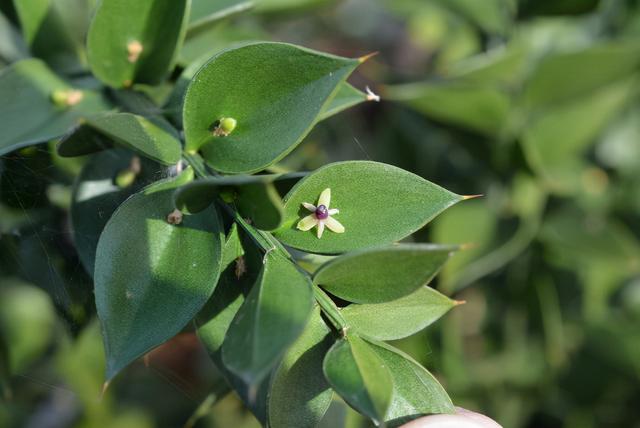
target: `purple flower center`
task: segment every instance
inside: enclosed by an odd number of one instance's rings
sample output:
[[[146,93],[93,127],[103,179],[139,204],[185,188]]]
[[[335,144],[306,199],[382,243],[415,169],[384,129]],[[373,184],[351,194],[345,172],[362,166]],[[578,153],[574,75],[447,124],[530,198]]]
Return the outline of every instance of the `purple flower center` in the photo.
[[[320,205],[316,208],[315,213],[315,215],[318,220],[323,220],[328,218],[329,214],[327,207],[324,205]]]

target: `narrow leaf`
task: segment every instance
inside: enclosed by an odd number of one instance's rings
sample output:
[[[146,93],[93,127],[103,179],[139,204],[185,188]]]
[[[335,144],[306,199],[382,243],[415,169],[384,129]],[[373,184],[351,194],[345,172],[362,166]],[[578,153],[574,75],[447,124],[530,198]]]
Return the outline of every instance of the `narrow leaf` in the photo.
[[[427,286],[423,286],[411,294],[399,299],[384,303],[376,304],[353,304],[346,307],[342,310],[342,314],[350,327],[359,334],[380,340],[397,340],[414,334],[433,323],[454,307],[457,303]]]
[[[285,244],[309,252],[331,254],[392,243],[406,237],[422,227],[440,213],[464,198],[440,187],[414,174],[393,166],[369,161],[351,161],[330,164],[315,171],[295,185],[285,197],[285,219],[282,226],[275,232],[275,236]],[[310,213],[303,207],[302,203],[316,204],[321,193],[328,188],[332,189],[330,207],[341,210],[335,217],[345,228],[345,232],[340,234],[326,231],[321,239],[317,238],[315,230],[301,231],[296,226],[301,219]]]
[[[359,303],[377,303],[388,302],[409,295],[432,280],[457,247],[422,244],[406,244],[396,246],[366,250],[350,253],[334,259],[320,267],[314,276],[314,282],[336,296],[348,301]]]
[[[268,408],[270,427],[288,427],[311,428],[317,426],[327,410],[332,400],[333,392],[323,375],[322,368],[323,360],[332,343],[329,329],[321,317],[319,307],[316,307],[303,333],[292,346],[275,372],[269,393]]]
[[[339,86],[338,91],[326,106],[318,119],[319,121],[327,119],[345,110],[368,100],[366,94],[355,88],[347,82],[344,82]]]
[[[194,151],[201,149],[204,159],[214,168],[222,172],[231,173],[255,172],[264,169],[289,153],[309,132],[340,85],[359,64],[359,60],[337,57],[282,43],[255,43],[236,48],[228,49],[216,55],[200,69],[189,86],[185,96],[183,117],[187,150]],[[238,125],[232,132],[225,136],[216,131],[217,123],[224,118],[234,118]]]
[[[65,136],[58,146],[58,153],[64,157],[72,157],[96,152],[108,148],[114,144],[128,148],[144,156],[166,165],[176,164],[181,158],[181,146],[177,133],[161,120],[149,119],[129,113],[109,113],[85,119]]]
[[[107,380],[111,379],[128,364],[146,352],[177,334],[197,313],[211,296],[219,277],[222,252],[222,235],[220,221],[215,210],[211,209],[196,216],[185,217],[180,224],[169,224],[168,217],[174,209],[172,194],[175,188],[192,178],[193,174],[189,168],[182,175],[153,184],[130,198],[116,211],[105,227],[98,244],[94,279],[97,311],[102,325],[107,361]]]
[[[222,349],[222,358],[226,367],[244,380],[247,384],[255,385],[262,381],[304,329],[312,308],[313,296],[310,280],[290,261],[274,252],[265,256],[265,265],[257,282],[253,287],[246,300],[236,315],[227,333]]]
[[[393,384],[391,373],[370,345],[355,335],[351,335],[336,342],[326,355],[323,366],[323,370],[326,378],[336,392],[353,408],[371,418],[377,423],[383,422],[392,398]]]

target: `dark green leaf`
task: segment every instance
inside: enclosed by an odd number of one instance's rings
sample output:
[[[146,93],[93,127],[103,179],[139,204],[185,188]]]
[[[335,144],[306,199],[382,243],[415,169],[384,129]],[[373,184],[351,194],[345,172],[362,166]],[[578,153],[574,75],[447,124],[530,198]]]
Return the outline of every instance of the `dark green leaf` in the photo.
[[[405,353],[384,343],[378,343],[378,346],[371,345],[390,372],[393,379],[393,396],[385,419],[392,427],[399,426],[418,417],[429,414],[455,413],[455,407],[442,386],[427,370]]]
[[[183,39],[188,18],[188,0],[183,0],[102,0],[99,4],[90,26],[87,42],[88,55],[92,71],[99,79],[113,87],[129,86],[133,83],[148,83],[153,84],[162,81],[172,66],[177,51]]]
[[[81,71],[84,65],[84,43],[89,23],[91,12],[90,2],[83,0],[13,0],[19,18],[24,38],[34,56],[44,59],[48,63],[55,69],[67,73]]]
[[[353,304],[346,307],[342,310],[342,314],[350,327],[359,334],[379,340],[397,340],[412,335],[425,328],[437,320],[454,307],[457,303],[428,286],[423,286],[411,294],[399,299],[384,303],[374,304]]]
[[[65,136],[58,146],[58,153],[64,157],[72,157],[97,152],[116,144],[133,150],[144,156],[166,165],[176,164],[181,158],[181,145],[176,132],[160,119],[149,119],[129,113],[108,113],[83,119],[81,123]]]
[[[97,244],[101,233],[113,213],[127,198],[138,191],[143,187],[159,177],[161,170],[157,164],[149,161],[139,160],[139,165],[134,154],[123,149],[105,151],[95,155],[85,165],[75,183],[72,199],[71,215],[74,237],[74,241],[80,260],[89,274],[93,276]],[[131,181],[127,186],[117,185],[118,177],[129,173]],[[131,171],[132,166],[135,170],[139,167],[138,173]]]
[[[213,208],[196,216],[185,216],[181,224],[169,224],[167,217],[174,209],[172,194],[174,189],[192,178],[193,174],[189,168],[182,175],[153,184],[130,198],[117,210],[107,224],[99,240],[96,259],[95,280],[96,306],[102,325],[107,361],[107,380],[111,379],[128,364],[149,350],[177,334],[196,314],[211,296],[218,279],[222,254],[222,232],[217,213]]]
[[[42,61],[34,59],[28,59],[16,63],[0,72],[0,96],[7,101],[0,105],[0,155],[26,146],[44,142],[58,137],[65,133],[80,117],[106,110],[108,106],[99,94],[87,90],[83,92],[83,98],[79,103],[72,106],[56,106],[52,100],[53,91],[67,91],[72,89],[69,85],[52,73]]]
[[[220,195],[224,201],[234,205],[243,218],[249,218],[255,227],[265,230],[274,230],[282,223],[283,208],[282,201],[273,184],[281,175],[259,175],[257,176],[240,176],[212,177],[195,181],[178,190],[175,198],[178,209],[188,213],[198,212],[210,205]]]
[[[393,166],[369,161],[352,161],[330,164],[317,170],[299,182],[285,198],[285,219],[282,227],[275,232],[275,236],[285,244],[308,252],[333,254],[361,248],[377,246],[394,242],[404,238],[422,227],[441,212],[465,198],[448,191],[416,175]],[[327,230],[321,239],[316,238],[315,230],[305,232],[298,230],[296,226],[299,220],[310,213],[302,206],[303,202],[316,204],[320,193],[327,188],[331,189],[331,199],[330,208],[337,208],[341,212],[334,217],[345,227],[345,233],[337,234]]]
[[[230,49],[215,55],[196,75],[186,92],[183,117],[187,150],[192,151],[202,150],[203,156],[212,167],[220,171],[230,173],[254,172],[264,169],[289,153],[309,132],[340,85],[359,64],[360,60],[337,57],[282,43],[256,43]],[[228,136],[216,136],[213,130],[221,118],[235,118],[238,127]]]
[[[320,315],[320,309],[316,306],[303,333],[288,351],[279,367],[275,372],[269,393],[268,408],[270,427],[287,427],[312,428],[317,426],[327,410],[332,400],[333,392],[324,377],[322,371],[323,360],[332,343],[328,328]]]
[[[313,296],[310,280],[289,260],[273,252],[265,256],[264,267],[259,278],[236,315],[227,333],[222,349],[222,359],[227,368],[242,378],[247,384],[255,385],[262,381],[304,329],[312,308]]]
[[[323,366],[323,370],[326,378],[336,392],[353,408],[371,418],[378,423],[383,421],[392,398],[393,384],[391,373],[370,345],[355,335],[350,335],[335,343],[326,355]]]
[[[334,295],[348,301],[359,303],[377,303],[388,302],[409,295],[431,281],[457,247],[422,244],[406,244],[389,247],[372,249],[350,253],[334,259],[325,264],[315,273],[313,281]]]

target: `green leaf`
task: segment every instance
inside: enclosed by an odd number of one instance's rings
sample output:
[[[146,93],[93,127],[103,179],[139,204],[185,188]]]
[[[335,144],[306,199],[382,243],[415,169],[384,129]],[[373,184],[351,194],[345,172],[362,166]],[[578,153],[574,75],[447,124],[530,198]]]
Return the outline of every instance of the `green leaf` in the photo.
[[[96,154],[84,166],[75,183],[72,197],[71,218],[75,246],[81,262],[89,274],[93,275],[94,271],[96,251],[100,235],[107,222],[118,207],[130,196],[149,184],[159,176],[161,168],[155,163],[137,158],[133,153],[123,149],[117,149]],[[131,181],[127,186],[118,185],[117,180],[119,176],[130,173]],[[138,172],[130,171],[132,167],[139,170]]]
[[[194,31],[198,31],[218,21],[231,15],[245,11],[253,7],[255,2],[252,0],[192,0],[189,21],[189,32]]]
[[[610,122],[632,98],[632,94],[637,93],[638,89],[635,77],[615,82],[577,100],[551,107],[531,121],[524,130],[521,142],[528,162],[549,184],[551,188],[557,191],[567,191],[579,186],[581,163],[581,155]]]
[[[393,396],[385,420],[393,427],[399,426],[421,416],[429,414],[455,413],[455,408],[443,387],[427,370],[405,353],[384,343],[372,344],[374,350],[390,372],[393,379]]]
[[[383,422],[392,398],[393,384],[391,373],[370,345],[355,335],[350,335],[335,343],[326,355],[323,366],[323,370],[326,378],[336,392],[353,408],[371,418],[377,423]]]
[[[172,191],[194,177],[189,168],[180,176],[155,183],[128,199],[114,214],[105,227],[98,244],[94,279],[97,311],[102,325],[107,361],[107,380],[111,379],[128,364],[146,352],[177,334],[197,313],[211,296],[219,277],[222,252],[222,235],[220,221],[215,210],[211,209],[196,216],[185,217],[180,224],[168,224],[167,217],[174,209]]]
[[[511,108],[511,100],[509,95],[504,91],[489,85],[452,81],[446,82],[435,82],[413,83],[389,87],[385,93],[387,99],[398,101],[404,103],[426,115],[432,117],[437,120],[465,127],[485,135],[493,136],[498,134],[504,127]]]
[[[259,229],[268,230],[276,229],[281,223],[283,216],[283,203],[273,183],[282,175],[259,175],[257,176],[242,176],[210,177],[192,182],[177,191],[175,198],[177,208],[188,213],[198,212],[210,205],[220,195],[224,201],[233,204],[240,214],[245,218],[251,219],[252,224]]]
[[[448,191],[414,174],[393,166],[369,161],[350,161],[326,165],[301,180],[285,197],[285,219],[283,225],[273,234],[286,245],[309,252],[332,254],[391,243],[404,238],[422,227],[440,213],[465,198]],[[316,204],[320,193],[327,188],[331,189],[331,199],[330,208],[337,208],[341,212],[334,217],[346,228],[342,235],[327,230],[319,240],[314,230],[304,232],[296,228],[298,221],[310,213],[302,206],[303,202]]]
[[[87,41],[88,55],[91,68],[96,77],[113,87],[122,87],[129,86],[133,83],[144,83],[153,84],[161,82],[171,68],[178,49],[182,42],[187,25],[189,1],[185,0],[141,0],[132,2],[128,0],[102,0],[99,4],[90,26]]]
[[[316,427],[327,410],[332,400],[333,393],[322,372],[322,367],[324,356],[331,346],[332,342],[329,329],[321,317],[319,307],[316,307],[303,333],[288,351],[280,365],[273,375],[268,402],[269,425],[273,427]]]
[[[292,262],[273,252],[265,256],[265,264],[258,281],[253,287],[228,330],[222,349],[222,358],[226,367],[250,385],[254,385],[262,381],[304,329],[312,309],[313,295],[310,281]]]
[[[188,88],[185,96],[183,117],[187,151],[201,150],[204,158],[213,168],[226,173],[246,173],[259,171],[280,160],[302,141],[317,121],[339,87],[360,62],[358,59],[348,59],[321,53],[284,43],[255,43],[236,48],[228,49],[214,56],[195,76]],[[235,118],[238,127],[228,136],[215,136],[213,130],[221,118]]]
[[[527,104],[532,107],[539,107],[552,104],[582,96],[587,92],[592,91],[631,75],[635,72],[640,64],[640,43],[634,40],[622,42],[611,42],[604,44],[591,46],[585,49],[573,52],[567,52],[552,54],[544,57],[527,83],[523,96]],[[585,72],[585,70],[597,70],[597,72]]]
[[[261,422],[265,423],[267,418],[266,410],[267,395],[270,379],[266,378],[259,386],[248,385],[232,372],[228,370],[223,362],[221,349],[227,332],[235,316],[245,301],[245,294],[254,282],[263,266],[262,262],[263,256],[252,243],[243,242],[235,224],[228,234],[224,248],[222,265],[225,269],[213,294],[205,306],[195,318],[198,336],[205,347],[214,363],[245,404]],[[243,274],[237,270],[237,263],[242,263],[246,270]],[[241,261],[234,262],[241,253],[245,253]]]
[[[101,96],[93,91],[85,90],[81,101],[73,106],[56,106],[52,100],[52,94],[56,91],[65,91],[73,89],[70,85],[59,78],[40,60],[28,59],[16,63],[0,71],[0,96],[6,100],[12,101],[0,104],[0,155],[31,145],[44,142],[58,137],[65,133],[79,118],[88,114],[94,114],[109,108]]]
[[[131,149],[144,156],[166,165],[176,164],[181,159],[181,145],[177,133],[161,119],[146,118],[129,113],[107,113],[83,119],[78,126],[67,133],[58,146],[58,153],[64,157],[73,157],[92,153],[103,150],[115,144]]]
[[[318,120],[321,121],[333,116],[345,110],[368,100],[367,95],[346,82],[343,82],[339,87],[337,92],[335,95],[325,107]]]
[[[84,42],[91,14],[91,6],[87,0],[13,0],[24,38],[34,56],[42,58],[56,70],[67,73],[77,72],[83,70],[84,54]]]
[[[379,340],[395,340],[404,338],[414,334],[432,324],[454,307],[457,303],[428,286],[423,286],[411,294],[396,300],[384,303],[374,304],[353,304],[346,307],[341,311],[349,326],[359,334]]]
[[[350,302],[363,303],[379,303],[391,301],[409,295],[432,280],[457,247],[422,244],[405,244],[390,247],[371,249],[350,253],[334,259],[320,267],[314,276],[313,281],[334,295]]]

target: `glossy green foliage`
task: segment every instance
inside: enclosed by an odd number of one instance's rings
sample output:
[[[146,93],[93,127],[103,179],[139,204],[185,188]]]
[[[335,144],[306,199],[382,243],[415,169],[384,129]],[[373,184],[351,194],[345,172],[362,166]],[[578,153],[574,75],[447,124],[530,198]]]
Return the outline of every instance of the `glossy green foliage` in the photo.
[[[146,352],[175,335],[194,317],[212,294],[219,276],[222,253],[221,225],[215,210],[211,209],[196,216],[183,217],[181,224],[170,224],[167,217],[174,210],[172,194],[174,189],[190,179],[193,173],[189,169],[176,178],[170,178],[147,187],[120,206],[106,225],[98,244],[94,277],[97,310],[102,326],[107,358],[107,380],[111,379],[128,364]]]
[[[312,280],[337,297],[351,302],[362,303],[380,303],[398,299],[407,296],[432,280],[450,256],[458,248],[423,244],[407,244],[367,250],[347,254],[332,260],[319,268]]]
[[[145,186],[151,183],[160,176],[161,172],[159,165],[139,158],[134,154],[123,149],[103,151],[97,154],[86,163],[76,181],[72,195],[71,218],[73,229],[75,245],[81,262],[89,274],[93,275],[95,262],[96,250],[100,235],[110,217],[125,200]],[[129,181],[122,182],[123,177]]]
[[[216,55],[200,69],[189,86],[185,96],[183,116],[187,151],[201,151],[208,164],[218,171],[229,173],[256,172],[265,168],[282,158],[298,144],[311,129],[342,83],[361,61],[354,59],[341,58],[282,43],[256,43],[229,49]],[[228,136],[216,135],[215,131],[218,121],[229,116],[237,121],[237,128]],[[216,103],[211,102],[212,97],[216,98]]]
[[[433,375],[408,355],[397,349],[383,343],[379,343],[375,345],[370,345],[392,375],[393,383],[393,395],[385,419],[389,426],[399,426],[418,417],[430,414],[455,413],[454,405],[444,389]]]
[[[310,280],[289,260],[273,252],[265,256],[264,267],[259,278],[236,315],[226,335],[222,348],[222,359],[226,367],[250,385],[256,385],[263,380],[290,346],[302,332],[311,313],[313,298]],[[277,336],[272,334],[277,331]]]
[[[245,219],[249,219],[255,227],[265,230],[274,230],[282,223],[283,203],[274,185],[274,181],[281,177],[280,175],[260,175],[256,176],[240,176],[212,177],[193,182],[176,191],[175,202],[177,207],[185,213],[197,213],[204,209],[214,201],[216,197],[236,208]]]
[[[129,113],[107,113],[97,116],[93,116],[85,118],[63,138],[58,147],[58,152],[61,156],[70,157],[93,153],[117,145],[133,150],[141,155],[166,165],[176,164],[181,159],[181,145],[177,133],[165,120],[158,118],[147,118]]]
[[[52,68],[64,72],[78,72],[83,69],[86,61],[84,49],[84,43],[91,13],[91,6],[89,1],[85,0],[13,0],[24,38],[34,56],[44,59]]]
[[[350,406],[379,423],[385,420],[385,416],[391,402],[393,393],[393,379],[389,369],[370,344],[355,335],[349,335],[337,341],[326,355],[323,365],[324,375],[333,388]]]
[[[360,334],[379,340],[398,340],[414,334],[429,326],[440,318],[458,303],[445,296],[428,286],[423,286],[407,296],[388,302],[376,304],[353,304],[346,307],[341,311],[348,325]]]
[[[285,219],[282,227],[275,232],[275,236],[285,244],[308,252],[333,254],[395,242],[406,237],[419,229],[440,213],[464,198],[440,187],[416,175],[390,165],[367,161],[347,161],[328,165],[317,170],[299,182],[285,197]],[[327,188],[331,188],[331,199],[330,208],[337,208],[341,212],[334,217],[345,227],[345,232],[340,235],[327,230],[322,238],[318,239],[314,230],[305,232],[297,229],[296,225],[301,218],[309,214],[301,203],[316,204],[320,193]],[[397,200],[402,200],[402,204],[398,204]]]
[[[124,87],[136,83],[160,83],[170,70],[177,52],[182,42],[188,18],[189,0],[141,0],[133,2],[126,0],[101,0],[96,10],[88,32],[87,44],[89,63],[95,76],[112,87]]]
[[[89,90],[82,90],[82,99],[76,105],[56,105],[52,99],[53,91],[67,91],[73,89],[70,85],[52,72],[42,61],[34,59],[27,59],[16,63],[7,68],[0,71],[0,93],[4,101],[0,107],[0,127],[3,131],[0,135],[0,155],[26,146],[44,142],[58,137],[65,133],[80,117],[105,110],[109,107],[99,94]]]
[[[329,329],[320,315],[320,310],[317,306],[313,311],[306,327],[302,334],[291,347],[274,373],[268,397],[269,425],[275,427],[313,427],[317,426],[328,409],[333,397],[333,393],[322,372],[322,364],[326,353],[332,345],[332,341]]]

